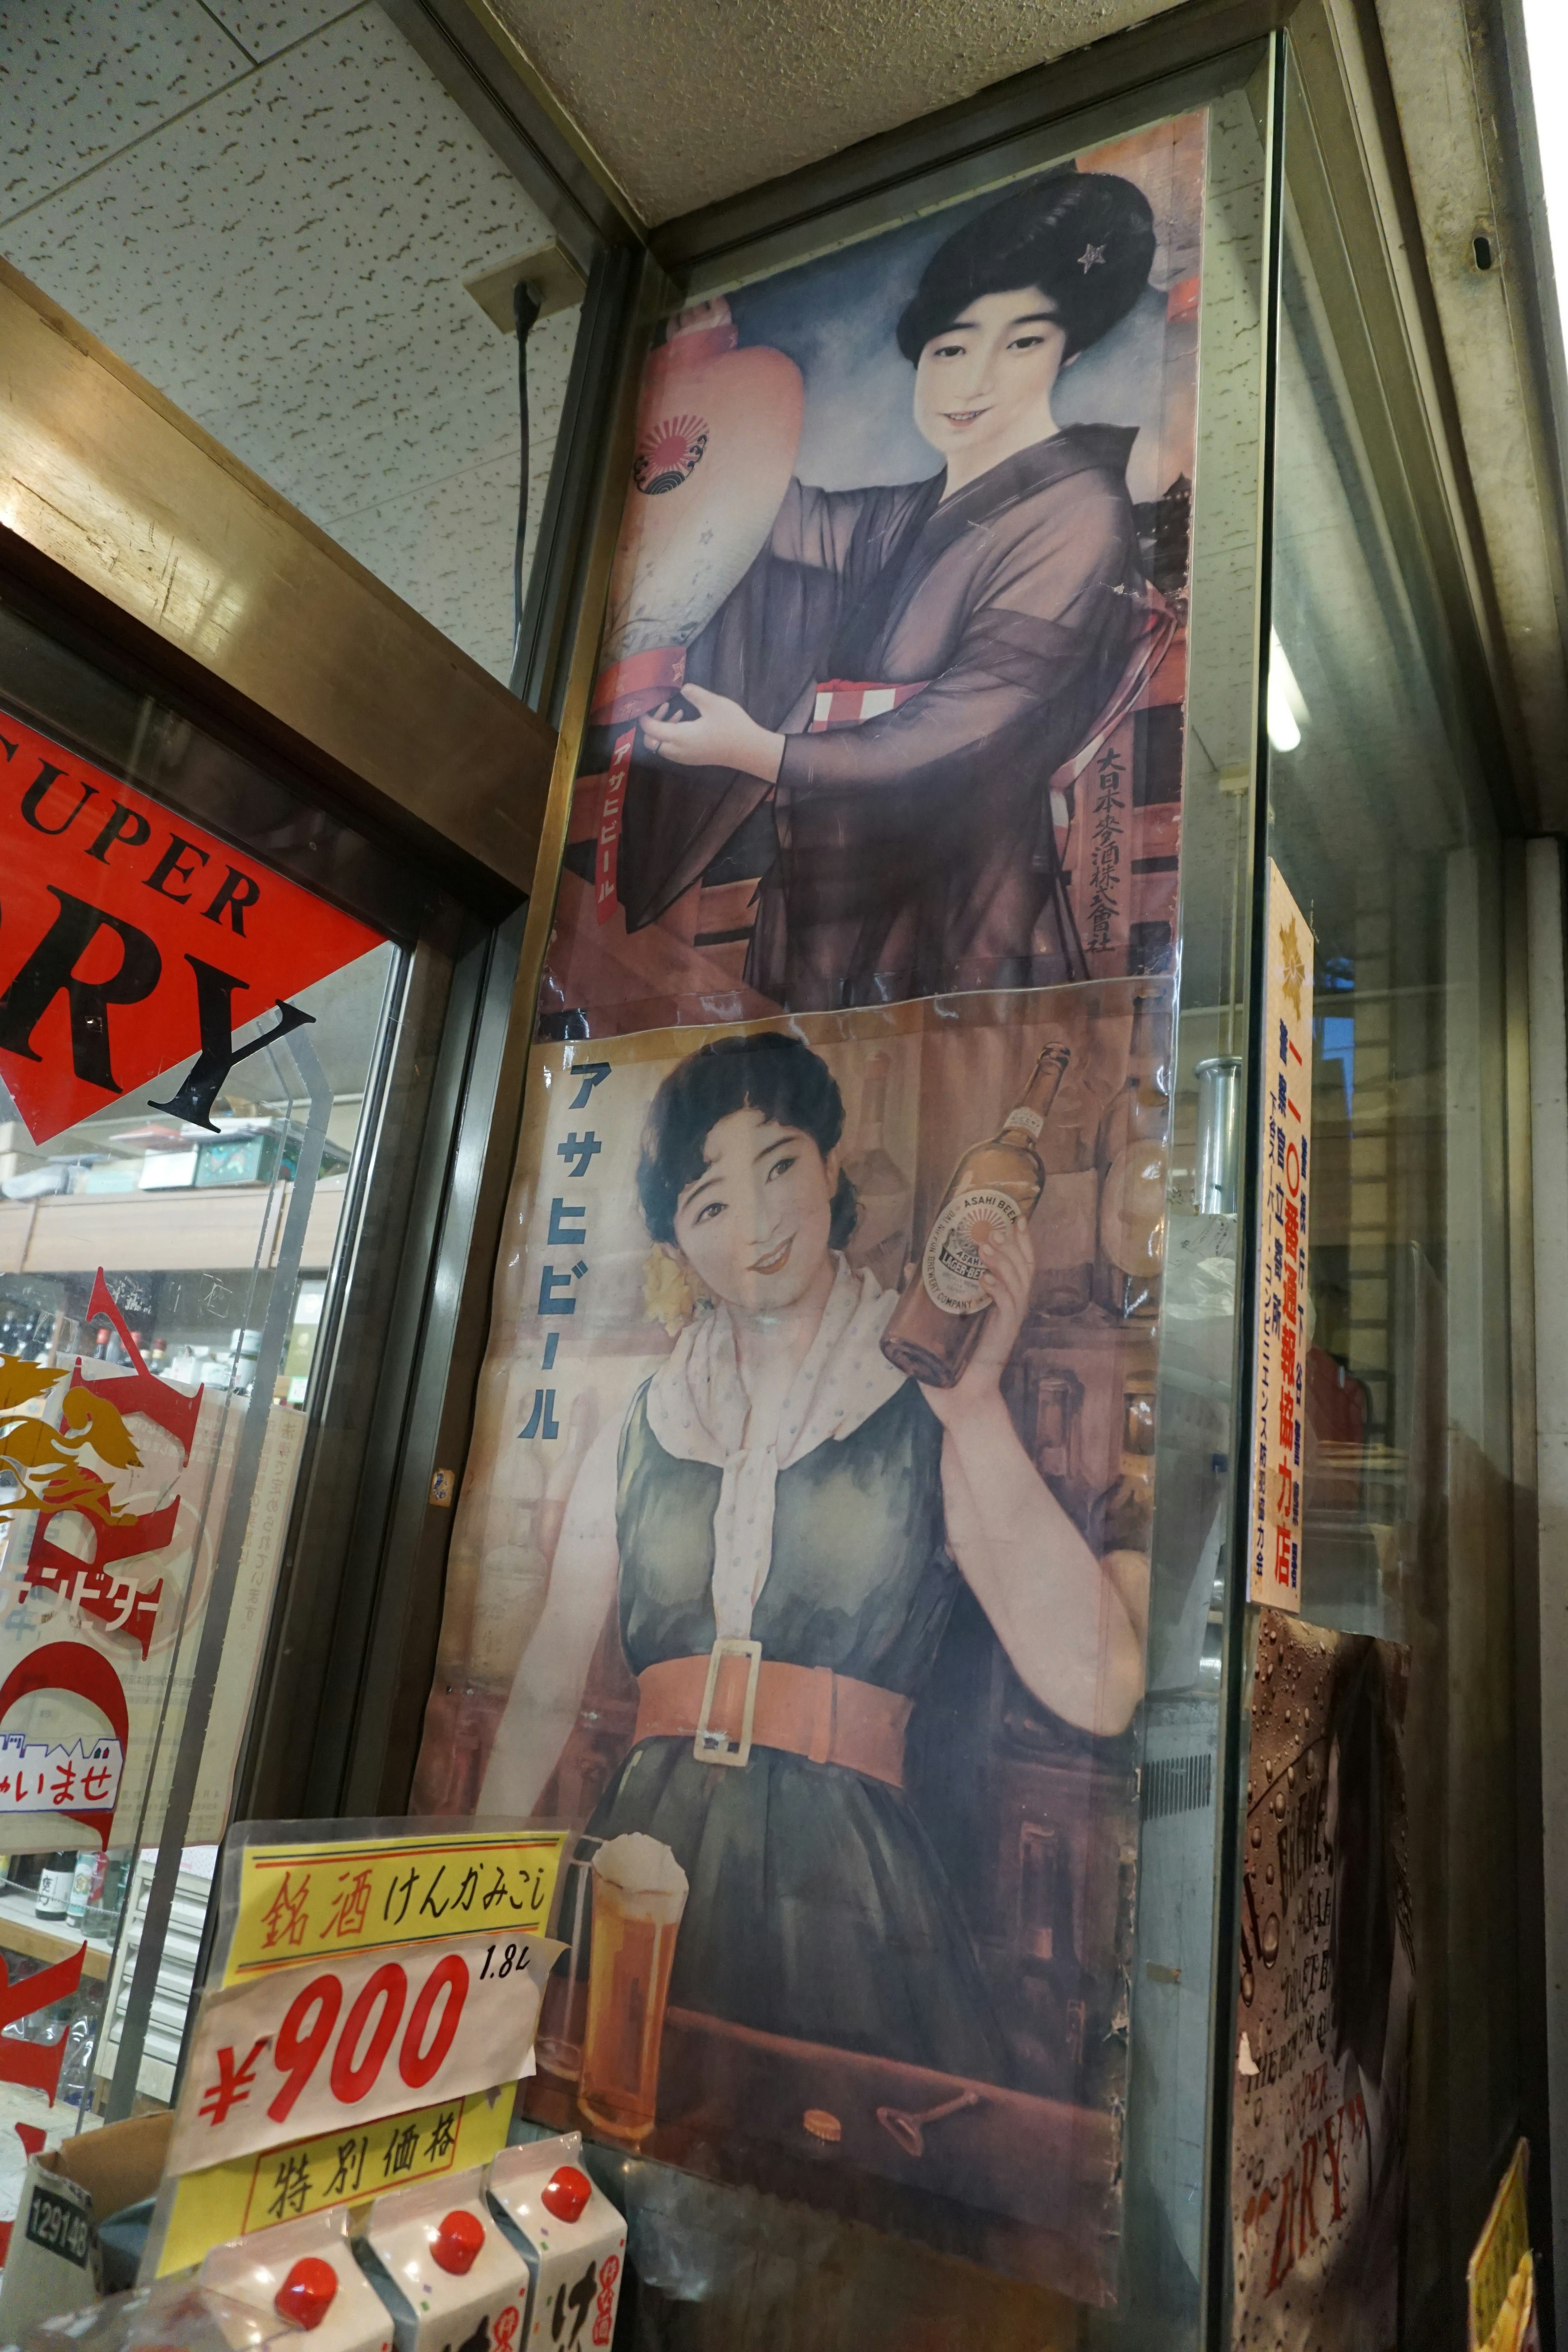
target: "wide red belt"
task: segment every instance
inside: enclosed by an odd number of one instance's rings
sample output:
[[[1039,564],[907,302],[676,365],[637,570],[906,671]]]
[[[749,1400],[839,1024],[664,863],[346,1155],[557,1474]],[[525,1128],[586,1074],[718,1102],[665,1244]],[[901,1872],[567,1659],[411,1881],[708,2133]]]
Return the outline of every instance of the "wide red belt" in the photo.
[[[700,1760],[720,1765],[744,1766],[754,1745],[777,1749],[822,1764],[837,1765],[900,1790],[903,1784],[905,1733],[912,1702],[897,1693],[820,1668],[813,1669],[764,1659],[756,1643],[721,1639],[710,1654],[658,1663],[638,1675],[639,1699],[635,1738],[689,1738]]]

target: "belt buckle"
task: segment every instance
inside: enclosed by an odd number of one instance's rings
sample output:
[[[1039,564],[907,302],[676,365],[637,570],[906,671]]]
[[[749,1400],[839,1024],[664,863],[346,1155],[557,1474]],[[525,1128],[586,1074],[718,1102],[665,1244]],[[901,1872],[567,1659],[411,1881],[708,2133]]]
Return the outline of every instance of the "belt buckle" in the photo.
[[[693,1742],[693,1757],[701,1763],[744,1768],[752,1751],[756,1699],[763,1653],[760,1642],[738,1637],[717,1637],[710,1656],[702,1702]],[[710,1717],[716,1693],[721,1660],[730,1657],[742,1657],[747,1661],[748,1672],[740,1741],[732,1741],[724,1730],[710,1724]]]

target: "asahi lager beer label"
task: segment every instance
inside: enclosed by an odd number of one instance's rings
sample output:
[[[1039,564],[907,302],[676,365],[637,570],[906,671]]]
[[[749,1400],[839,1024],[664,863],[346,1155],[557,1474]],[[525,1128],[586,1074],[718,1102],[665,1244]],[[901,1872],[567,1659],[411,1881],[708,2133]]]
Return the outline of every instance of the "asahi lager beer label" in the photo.
[[[987,1239],[1002,1239],[1019,1221],[1020,1210],[1013,1196],[996,1187],[959,1192],[942,1209],[930,1233],[922,1260],[922,1278],[928,1294],[938,1307],[957,1317],[975,1315],[992,1303],[980,1280],[983,1268],[979,1244]]]

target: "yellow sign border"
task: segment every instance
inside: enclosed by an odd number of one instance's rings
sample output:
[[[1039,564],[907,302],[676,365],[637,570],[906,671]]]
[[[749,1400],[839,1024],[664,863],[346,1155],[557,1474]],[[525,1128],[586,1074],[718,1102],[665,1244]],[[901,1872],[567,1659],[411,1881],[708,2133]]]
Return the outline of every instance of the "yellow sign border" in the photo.
[[[346,1950],[381,1949],[469,1933],[545,1934],[569,1831],[468,1832],[447,1833],[395,1835],[370,1840],[247,1846],[241,1850],[238,1902],[221,1979],[226,1986],[275,1968],[331,1958]]]
[[[177,2184],[158,2259],[158,2276],[198,2265],[213,2245],[338,2205],[362,2203],[390,2189],[488,2163],[505,2144],[513,2109],[514,2085],[504,2084],[492,2093],[480,2092],[362,2125],[357,2130],[339,2128],[184,2176]],[[409,2163],[395,2170],[395,2150],[410,2126],[435,2137],[439,2118],[457,2110],[457,2126],[451,2147],[423,2168]],[[289,2163],[301,2167],[281,2212],[255,2214],[267,2176],[277,2189]],[[311,2193],[315,2170],[354,2164],[354,2184],[347,2194]],[[370,2178],[379,2163],[384,2178]]]

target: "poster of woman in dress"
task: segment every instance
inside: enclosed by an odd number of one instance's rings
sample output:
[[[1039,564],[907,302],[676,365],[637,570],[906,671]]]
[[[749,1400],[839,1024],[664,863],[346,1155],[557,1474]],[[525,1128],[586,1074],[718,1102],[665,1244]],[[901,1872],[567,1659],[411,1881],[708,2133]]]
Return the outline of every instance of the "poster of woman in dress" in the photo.
[[[671,1859],[685,1890],[643,2153],[838,2209],[1103,2301],[1115,2269],[1135,1824],[1133,1717],[1144,1686],[1171,984],[1158,979],[1104,982],[536,1047],[508,1250],[448,1571],[443,1644],[414,1802],[420,1811],[531,1814],[585,1827],[584,1853],[630,1840]],[[985,1306],[966,1360],[945,1386],[895,1361],[900,1298],[921,1288],[954,1199],[984,1204],[971,1269]],[[533,2111],[566,2128],[596,2121],[566,1967],[547,2001]],[[1035,1213],[997,1213],[1007,1152],[1044,1171]]]
[[[634,461],[542,1002],[542,1035],[571,1036],[1164,970],[1173,955],[1205,119],[1185,117],[672,315],[647,362]]]

